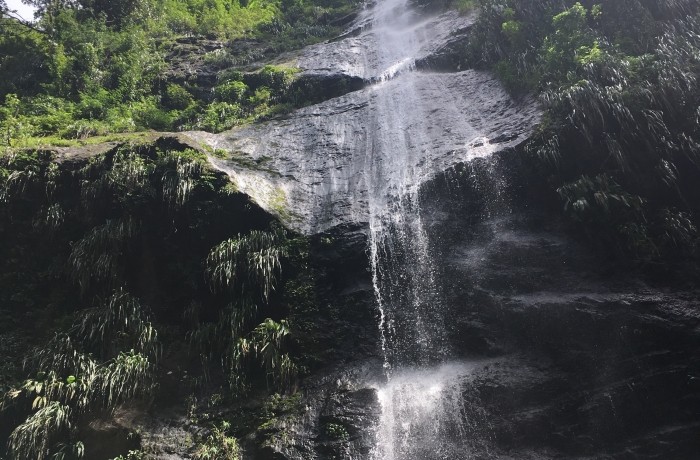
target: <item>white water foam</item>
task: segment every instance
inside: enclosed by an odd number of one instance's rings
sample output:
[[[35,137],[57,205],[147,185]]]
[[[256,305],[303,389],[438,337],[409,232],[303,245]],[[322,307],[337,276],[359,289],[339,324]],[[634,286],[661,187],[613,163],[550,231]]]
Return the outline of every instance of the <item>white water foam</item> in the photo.
[[[408,368],[394,373],[388,383],[377,386],[377,392],[382,411],[377,433],[377,443],[371,454],[372,460],[441,459],[467,458],[454,455],[468,455],[461,444],[468,434],[463,422],[467,415],[462,394],[464,389],[460,381],[469,374],[471,367],[463,363],[445,363],[435,367],[425,368]]]

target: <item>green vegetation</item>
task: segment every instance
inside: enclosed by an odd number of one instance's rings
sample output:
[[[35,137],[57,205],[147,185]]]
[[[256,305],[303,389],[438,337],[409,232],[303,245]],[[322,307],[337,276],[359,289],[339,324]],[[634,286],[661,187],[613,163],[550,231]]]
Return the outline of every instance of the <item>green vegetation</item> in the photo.
[[[205,442],[199,445],[193,456],[194,460],[240,460],[240,449],[237,440],[233,437],[227,435],[227,431],[231,428],[229,422],[222,422],[221,426],[217,426],[213,427],[210,435],[206,438]]]
[[[631,256],[646,267],[670,267],[684,261],[695,264],[698,253],[699,197],[696,184],[700,178],[699,83],[697,76],[700,71],[700,21],[697,2],[644,0],[555,1],[527,0],[519,1],[479,0],[481,13],[466,52],[466,61],[473,66],[493,69],[512,92],[538,94],[545,110],[545,121],[535,139],[526,148],[563,202],[566,214],[595,241],[621,255]]]
[[[292,271],[282,279],[282,269],[296,250],[285,230],[271,223],[271,217],[228,188],[228,178],[210,171],[204,155],[167,138],[149,143],[119,145],[103,155],[77,161],[57,162],[53,152],[15,150],[0,157],[0,246],[6,256],[0,263],[0,315],[9,320],[0,332],[0,344],[5,351],[5,330],[24,335],[36,348],[29,353],[24,372],[13,365],[3,369],[3,412],[17,419],[7,445],[9,458],[91,458],[91,439],[84,436],[85,421],[98,414],[109,413],[125,402],[159,397],[158,383],[165,377],[163,357],[175,358],[186,370],[181,382],[187,392],[228,383],[233,390],[224,396],[234,401],[252,388],[291,392],[297,370],[293,353],[295,336],[286,318],[288,307],[279,291],[293,276]],[[226,426],[217,425],[194,453],[195,458],[239,459],[238,445]],[[136,453],[123,452],[124,458],[139,458]]]
[[[314,85],[298,80],[298,69],[287,66],[245,66],[264,57],[337,35],[358,3],[337,0],[237,2],[226,0],[177,2],[165,0],[77,2],[36,1],[39,11],[35,24],[16,19],[0,4],[0,244],[6,257],[0,263],[0,317],[8,319],[0,331],[0,350],[10,353],[0,369],[0,389],[6,395],[2,410],[13,423],[0,433],[8,458],[89,458],[95,447],[84,433],[87,420],[114,410],[125,401],[158,399],[173,359],[177,359],[179,382],[192,395],[228,385],[227,402],[251,394],[263,398],[268,390],[291,394],[300,368],[295,353],[296,332],[288,320],[290,307],[283,288],[294,281],[297,261],[296,241],[235,189],[225,176],[210,171],[205,155],[149,131],[206,130],[216,132],[283,114],[318,97]],[[195,459],[235,459],[241,456],[234,432],[214,413],[193,415],[212,424],[212,432],[191,450]],[[86,147],[113,142],[99,147],[100,155],[81,160],[82,152],[59,163],[56,147]],[[179,67],[179,53],[197,66],[191,74]],[[145,452],[124,450],[117,459],[147,458]],[[37,349],[22,369],[19,357],[32,345]],[[196,77],[200,72],[211,76],[203,83]]]
[[[56,449],[54,456],[66,455],[66,448],[75,451],[69,458],[82,458],[84,449],[83,443],[76,439],[76,421],[79,416],[100,407],[111,409],[123,402],[151,392],[154,387],[153,363],[157,355],[157,334],[145,315],[139,301],[120,289],[99,308],[81,311],[83,318],[68,331],[57,333],[47,346],[35,352],[32,368],[38,370],[36,376],[25,381],[21,389],[8,392],[8,398],[32,400],[31,407],[34,412],[11,433],[9,441],[9,451],[13,457],[43,459]],[[61,446],[52,446],[58,440],[62,441]]]
[[[267,303],[276,286],[282,259],[287,255],[285,231],[278,227],[269,232],[254,230],[244,236],[226,240],[212,249],[207,259],[207,278],[213,290],[226,290],[231,302],[222,312],[217,323],[205,323],[193,331],[192,337],[197,346],[210,357],[222,358],[227,367],[229,382],[233,390],[241,393],[245,391],[245,369],[256,362],[264,369],[267,385],[279,389],[289,389],[296,374],[296,366],[289,355],[284,352],[285,344],[289,339],[290,330],[285,320],[275,321],[269,317],[255,326],[255,321],[260,313],[258,305]]]
[[[331,439],[341,441],[347,441],[349,438],[349,434],[344,426],[340,424],[334,423],[328,423],[325,427],[326,436],[327,436]]]
[[[144,460],[147,458],[144,453],[140,452],[142,451],[137,451],[131,450],[125,455],[121,455],[117,457],[116,457],[112,460]]]
[[[269,396],[263,403],[261,409],[254,414],[251,414],[250,419],[254,424],[254,433],[259,440],[261,445],[281,445],[288,444],[290,440],[288,428],[291,421],[296,420],[304,413],[304,405],[302,404],[301,395],[297,394],[287,395],[274,394]]]
[[[454,0],[452,3],[454,7],[458,10],[463,13],[471,12],[476,6],[477,0]]]
[[[233,69],[259,59],[266,53],[277,53],[327,38],[339,33],[343,18],[357,8],[357,3],[338,0],[271,0],[240,2],[231,0],[189,1],[157,0],[108,2],[80,0],[71,2],[39,0],[32,2],[39,8],[36,24],[18,20],[4,6],[0,10],[0,147],[32,147],[36,145],[148,130],[169,131],[192,129],[220,131],[282,113],[303,102],[289,91],[295,76],[295,69],[269,66],[245,73]],[[218,72],[214,87],[201,88],[195,78],[172,68],[166,56],[178,52],[177,40],[193,37],[195,42],[217,39],[218,49],[205,53],[201,70]],[[240,56],[238,42],[259,41],[263,53]],[[203,50],[196,48],[189,51],[193,60]]]

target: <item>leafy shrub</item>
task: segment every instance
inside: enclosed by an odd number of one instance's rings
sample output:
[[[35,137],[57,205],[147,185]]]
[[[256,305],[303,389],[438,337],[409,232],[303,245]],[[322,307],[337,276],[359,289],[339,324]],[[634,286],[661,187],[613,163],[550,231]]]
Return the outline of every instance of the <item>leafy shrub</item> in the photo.
[[[194,97],[183,87],[173,83],[167,85],[163,100],[163,102],[166,108],[178,110],[184,110],[194,103]]]
[[[24,395],[33,399],[32,408],[34,412],[11,433],[8,447],[15,457],[45,459],[51,452],[55,452],[54,457],[67,454],[67,443],[53,445],[59,439],[71,439],[75,436],[75,417],[100,407],[112,409],[122,402],[151,392],[153,388],[153,359],[155,359],[157,335],[138,300],[122,290],[117,290],[104,305],[91,310],[67,332],[57,334],[49,344],[35,353],[33,367],[37,371],[36,378],[27,380],[20,390],[10,393],[14,399]],[[102,348],[96,356],[87,352],[91,343],[97,343]],[[82,451],[82,445],[72,439],[72,445]],[[119,349],[119,344],[131,349],[127,353]]]
[[[5,104],[0,107],[0,145],[7,146],[14,146],[23,138],[28,136],[33,130],[32,126],[28,121],[21,113],[20,99],[14,94],[8,94],[5,99]]]
[[[215,132],[220,132],[230,128],[240,123],[243,113],[241,105],[224,102],[215,102],[208,105],[199,116],[194,128]]]
[[[247,85],[241,81],[231,80],[233,81],[227,81],[219,85],[214,88],[214,93],[217,99],[225,102],[236,103],[242,102],[244,96],[248,90]]]
[[[194,460],[240,460],[241,456],[239,445],[236,439],[226,434],[230,427],[229,422],[222,422],[220,427],[215,426],[212,428],[211,433],[206,439],[204,443],[200,444],[193,455]]]
[[[79,119],[68,125],[68,126],[61,130],[61,136],[68,139],[84,139],[95,136],[101,136],[110,132],[110,127],[107,123],[97,120],[91,120]]]
[[[134,120],[139,127],[148,129],[163,130],[171,129],[173,122],[173,116],[168,112],[159,106],[154,97],[150,97],[131,104],[131,110]]]
[[[465,54],[468,64],[492,68],[509,89],[516,92],[537,92],[546,111],[545,123],[526,150],[545,166],[568,215],[587,233],[618,253],[634,257],[643,265],[694,259],[697,248],[697,196],[692,185],[700,179],[698,129],[692,125],[700,100],[700,89],[697,78],[700,23],[697,17],[700,7],[686,2],[621,2],[606,0],[594,5],[590,2],[525,0],[519,1],[479,0],[482,12],[478,19]],[[667,238],[678,230],[679,238]],[[667,219],[668,211],[677,217]]]

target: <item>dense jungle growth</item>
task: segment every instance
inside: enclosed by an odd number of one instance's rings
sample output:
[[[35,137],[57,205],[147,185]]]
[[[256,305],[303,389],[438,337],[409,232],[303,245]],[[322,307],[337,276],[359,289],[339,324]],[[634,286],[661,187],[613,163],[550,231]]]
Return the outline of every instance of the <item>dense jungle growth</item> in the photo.
[[[151,129],[160,131],[194,129],[217,131],[282,112],[303,101],[289,91],[296,71],[292,68],[268,66],[250,73],[228,70],[234,65],[239,69],[250,63],[339,34],[357,4],[341,0],[301,1],[261,1],[241,2],[228,0],[204,1],[29,1],[37,8],[37,22],[16,20],[3,3],[0,21],[0,100],[3,104],[0,120],[0,146],[31,147],[43,145],[73,145],[76,140]],[[185,63],[178,60],[179,55],[185,55]]]
[[[538,135],[525,147],[538,164],[539,172],[559,195],[565,211],[577,228],[595,242],[619,257],[630,257],[643,266],[656,272],[682,267],[697,275],[700,199],[697,184],[700,177],[700,5],[693,0],[608,0],[591,1],[541,0],[478,0],[479,15],[465,53],[466,65],[494,70],[511,91],[517,94],[536,94],[547,113]]]
[[[308,266],[309,241],[284,229],[233,186],[225,175],[213,172],[204,154],[173,137],[133,132],[196,129],[219,131],[265,118],[314,101],[316,89],[310,82],[297,81],[295,67],[248,64],[338,34],[357,4],[350,2],[237,2],[233,1],[181,2],[156,0],[115,2],[31,1],[37,9],[36,22],[18,19],[3,1],[0,5],[0,151],[0,238],[1,242],[0,349],[6,358],[0,368],[0,391],[3,395],[0,422],[0,459],[57,459],[100,458],[141,459],[144,441],[136,431],[127,433],[126,444],[104,446],[91,434],[90,421],[119,410],[125,402],[188,400],[191,421],[209,429],[185,442],[194,459],[234,459],[241,455],[236,435],[260,431],[261,440],[273,435],[268,425],[298,407],[291,393],[298,379],[334,348],[321,344],[309,317],[316,311],[314,273]],[[233,423],[211,415],[226,403],[241,401],[243,396],[258,401],[244,420]]]
[[[16,152],[2,158],[3,184],[0,207],[2,251],[2,347],[5,360],[0,381],[3,398],[2,436],[9,434],[8,453],[12,459],[80,458],[93,447],[79,438],[86,417],[114,409],[127,400],[155,397],[171,374],[192,391],[214,382],[227,382],[229,395],[235,399],[258,387],[284,393],[292,388],[300,367],[289,354],[290,328],[286,318],[297,307],[289,305],[295,289],[285,290],[279,283],[293,283],[305,271],[305,241],[286,232],[229,185],[228,178],[210,172],[203,155],[171,141],[162,140],[152,144],[120,146],[86,161],[57,161],[55,152]],[[17,387],[13,379],[20,374],[17,347],[34,348],[23,365],[30,378]]]

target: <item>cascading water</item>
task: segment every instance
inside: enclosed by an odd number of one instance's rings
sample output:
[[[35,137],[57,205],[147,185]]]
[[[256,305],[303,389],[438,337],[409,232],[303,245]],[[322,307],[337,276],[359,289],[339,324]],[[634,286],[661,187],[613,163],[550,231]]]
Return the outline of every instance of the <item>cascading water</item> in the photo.
[[[469,370],[465,364],[445,362],[450,355],[430,244],[422,221],[419,188],[429,174],[431,166],[422,161],[425,151],[416,147],[424,144],[421,138],[430,138],[440,126],[431,126],[430,114],[426,113],[414,61],[430,32],[409,7],[406,0],[386,0],[374,7],[372,29],[377,45],[371,60],[378,64],[378,82],[371,100],[373,105],[372,136],[367,149],[369,218],[369,248],[374,288],[380,315],[380,325],[386,382],[378,386],[378,395],[382,410],[371,459],[378,460],[468,458],[461,379]],[[417,116],[422,116],[425,123],[408,125]],[[465,133],[473,130],[464,120]]]

